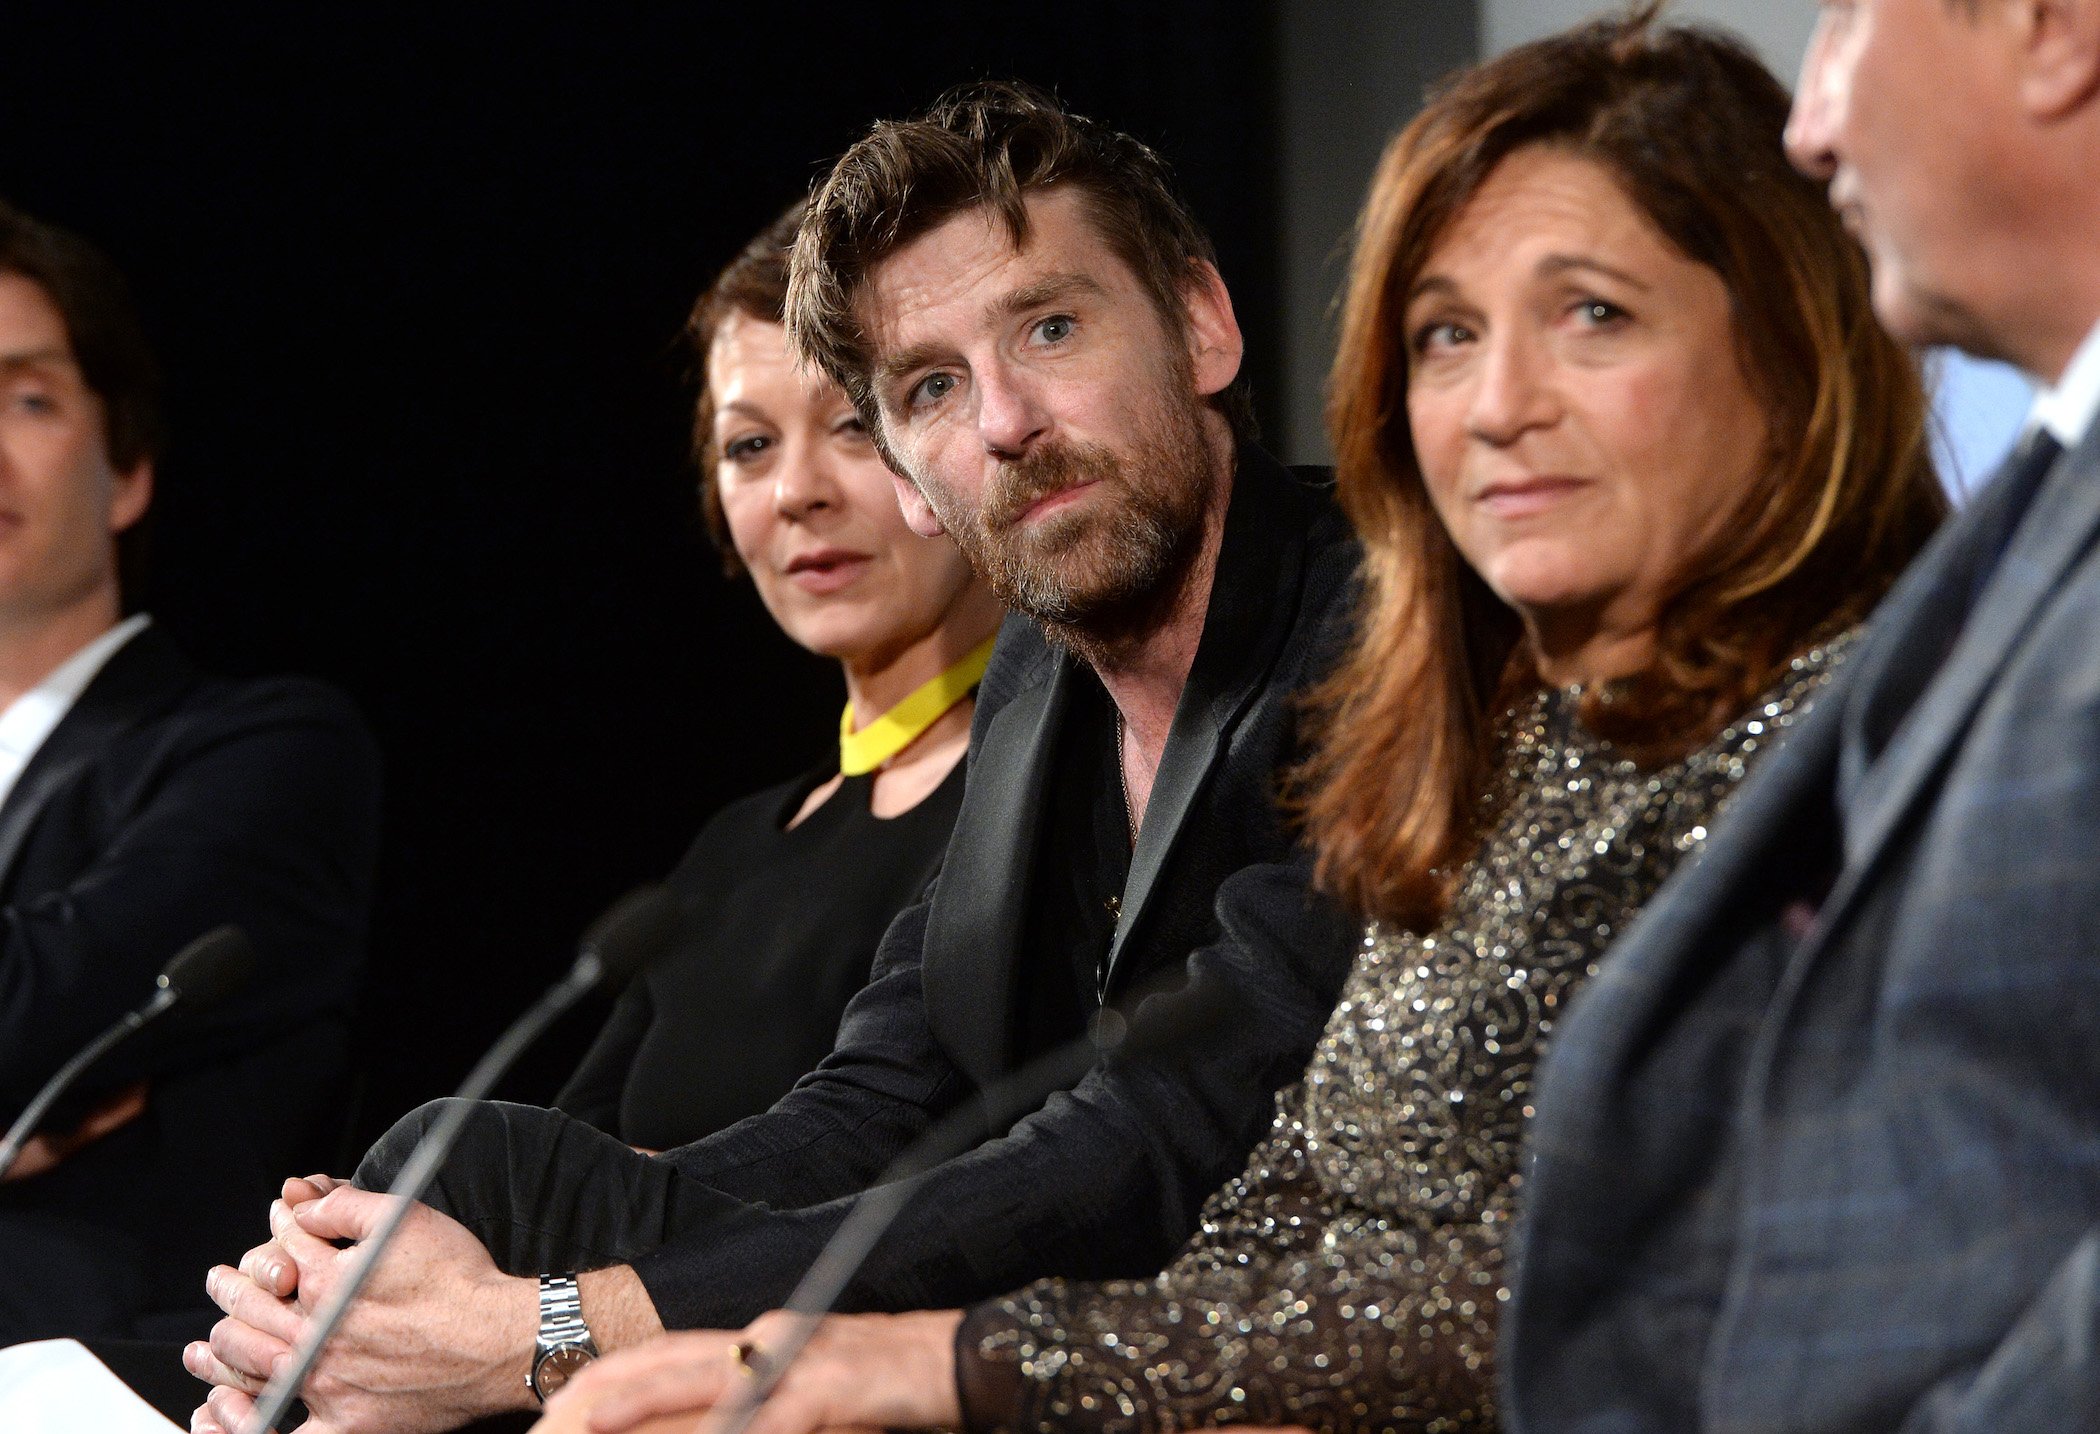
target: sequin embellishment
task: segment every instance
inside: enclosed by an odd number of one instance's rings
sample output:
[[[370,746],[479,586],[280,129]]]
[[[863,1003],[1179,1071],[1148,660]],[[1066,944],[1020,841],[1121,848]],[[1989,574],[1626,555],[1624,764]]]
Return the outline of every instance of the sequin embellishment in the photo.
[[[1508,1291],[1503,1247],[1520,1189],[1519,1151],[1537,1066],[1561,1008],[1661,881],[1696,848],[1746,770],[1799,715],[1853,641],[1851,633],[1797,657],[1782,683],[1706,746],[1669,768],[1645,771],[1582,728],[1575,691],[1543,692],[1504,717],[1499,736],[1504,758],[1484,797],[1500,818],[1461,878],[1450,915],[1428,936],[1368,928],[1345,990],[1302,1079],[1279,1094],[1277,1119],[1243,1172],[1207,1201],[1197,1234],[1159,1277],[1092,1284],[1047,1280],[971,1312],[965,1337],[988,1387],[1016,1390],[1005,1428],[1164,1431],[1231,1423],[1304,1424],[1327,1430],[1492,1430],[1496,1318]]]

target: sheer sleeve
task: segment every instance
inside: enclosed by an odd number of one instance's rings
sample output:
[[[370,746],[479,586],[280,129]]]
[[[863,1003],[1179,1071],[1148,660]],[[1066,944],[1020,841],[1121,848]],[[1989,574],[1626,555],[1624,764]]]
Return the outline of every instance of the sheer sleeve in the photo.
[[[1048,1280],[969,1310],[958,1338],[958,1380],[968,1429],[1150,1431],[1234,1424],[1303,1424],[1325,1430],[1492,1427],[1494,1321],[1502,1297],[1502,1208],[1494,1204],[1469,1221],[1402,1221],[1333,1204],[1310,1176],[1303,1125],[1286,1115],[1242,1175],[1212,1200],[1199,1233],[1175,1265],[1154,1279],[1083,1283]],[[1301,1087],[1285,1093],[1283,1110],[1296,1109]]]

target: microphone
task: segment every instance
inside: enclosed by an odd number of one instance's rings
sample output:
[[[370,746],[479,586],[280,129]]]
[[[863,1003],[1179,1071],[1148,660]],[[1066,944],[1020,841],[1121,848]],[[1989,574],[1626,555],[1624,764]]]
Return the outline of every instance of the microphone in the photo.
[[[0,1177],[6,1174],[53,1103],[97,1060],[149,1023],[180,1004],[195,1010],[213,1005],[245,984],[254,967],[254,952],[243,930],[229,923],[198,937],[174,956],[156,979],[156,990],[148,1001],[125,1015],[81,1049],[46,1082],[0,1140]]]
[[[415,1200],[419,1199],[456,1142],[472,1101],[481,1099],[553,1021],[597,986],[625,983],[670,940],[684,911],[684,902],[666,887],[651,884],[629,893],[596,920],[579,943],[579,954],[567,973],[507,1028],[472,1070],[409,1155],[387,1193],[395,1199],[328,1300],[315,1313],[295,1351],[295,1359],[269,1381],[246,1428],[259,1434],[272,1430],[300,1390],[326,1342],[344,1317]]]
[[[1054,1048],[985,1087],[974,1101],[966,1101],[940,1118],[883,1170],[873,1185],[863,1191],[782,1307],[797,1318],[778,1347],[757,1352],[753,1361],[755,1378],[739,1381],[732,1397],[716,1407],[711,1434],[743,1434],[885,1233],[935,1166],[968,1150],[993,1131],[1005,1127],[1106,1060],[1156,1054],[1221,1025],[1226,1014],[1240,1004],[1234,993],[1220,985],[1191,985],[1144,1009],[1145,991],[1132,992],[1121,1006],[1104,1006],[1094,1016],[1085,1035]],[[1134,1007],[1137,1013],[1127,1018],[1122,1006]]]

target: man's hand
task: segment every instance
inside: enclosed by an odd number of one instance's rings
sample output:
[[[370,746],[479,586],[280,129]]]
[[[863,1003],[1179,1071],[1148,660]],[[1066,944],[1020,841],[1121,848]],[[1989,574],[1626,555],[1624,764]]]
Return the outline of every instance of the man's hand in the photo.
[[[80,1149],[133,1121],[144,1112],[147,1104],[148,1082],[140,1081],[114,1092],[94,1106],[72,1130],[56,1134],[40,1131],[30,1137],[21,1148],[15,1161],[0,1178],[0,1182],[10,1183],[41,1174],[55,1167]]]
[[[297,1265],[274,1238],[249,1250],[240,1261],[239,1271],[269,1293],[285,1299],[291,1298],[297,1290]],[[335,1177],[317,1174],[304,1177],[287,1178],[281,1189],[280,1202],[287,1207],[295,1207],[320,1198],[335,1188],[350,1183]]]
[[[499,1272],[480,1243],[460,1224],[425,1206],[414,1206],[307,1380],[302,1396],[313,1417],[303,1428],[316,1434],[436,1431],[488,1414],[531,1405],[525,1379],[537,1322],[537,1284]],[[206,1343],[185,1350],[185,1368],[216,1386],[191,1421],[198,1434],[242,1434],[254,1410],[253,1396],[291,1353],[313,1315],[346,1277],[361,1248],[337,1249],[332,1240],[364,1241],[381,1221],[391,1197],[319,1180],[287,1183],[287,1195],[271,1207],[272,1242],[249,1252],[240,1270],[217,1266],[207,1278],[207,1292],[226,1314]]]
[[[952,1347],[961,1312],[942,1311],[897,1315],[834,1316],[826,1319],[751,1425],[752,1434],[792,1434],[865,1428],[917,1428],[960,1423]],[[708,1331],[671,1334],[597,1361],[580,1373],[550,1405],[550,1417],[580,1403],[589,1409],[582,1426],[597,1434],[632,1430],[654,1416],[713,1408],[753,1378],[735,1356],[738,1344],[756,1349],[755,1360],[782,1343],[797,1321],[779,1312],[764,1316],[739,1333]]]

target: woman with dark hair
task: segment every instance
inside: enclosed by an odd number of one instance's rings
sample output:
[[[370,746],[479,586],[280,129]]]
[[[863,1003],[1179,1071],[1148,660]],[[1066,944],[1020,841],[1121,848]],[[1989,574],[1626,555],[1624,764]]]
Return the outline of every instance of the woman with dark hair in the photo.
[[[694,434],[704,513],[731,575],[748,574],[772,617],[795,643],[840,662],[847,694],[839,753],[808,774],[740,800],[713,816],[669,880],[690,902],[687,931],[671,953],[632,983],[556,1104],[573,1115],[648,1150],[680,1146],[767,1108],[830,1051],[842,1009],[865,982],[880,934],[933,878],[958,810],[974,689],[1002,612],[949,540],[919,538],[903,522],[889,474],[844,393],[794,364],[782,325],[787,256],[801,213],[799,204],[757,236],[698,299],[687,327],[700,375]]]
[[[1500,56],[1448,85],[1387,149],[1362,215],[1329,407],[1341,496],[1365,546],[1364,598],[1355,647],[1318,697],[1319,741],[1297,784],[1321,883],[1367,918],[1359,959],[1312,1061],[1242,1174],[1214,1196],[1182,1257],[1154,1279],[1043,1283],[964,1312],[850,1316],[827,1321],[761,1416],[767,1434],[821,1426],[962,1424],[973,1429],[1158,1429],[1279,1421],[1341,1430],[1491,1428],[1495,1331],[1533,1078],[1561,1009],[1846,652],[1855,627],[1940,520],[1944,503],[1923,448],[1924,402],[1913,363],[1872,321],[1864,259],[1780,148],[1787,93],[1737,42],[1655,22],[1650,7]],[[717,1399],[784,1328],[775,1314],[739,1333],[679,1335],[607,1360],[577,1383],[594,1430]]]

